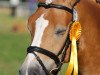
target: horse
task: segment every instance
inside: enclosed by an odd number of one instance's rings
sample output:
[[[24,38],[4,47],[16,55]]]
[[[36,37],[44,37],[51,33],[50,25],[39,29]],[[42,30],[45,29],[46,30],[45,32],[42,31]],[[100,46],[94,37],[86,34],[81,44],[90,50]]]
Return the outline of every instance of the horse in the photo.
[[[32,39],[31,45],[27,50],[27,56],[20,70],[20,75],[57,75],[58,71],[60,70],[63,63],[69,62],[70,58],[70,51],[71,53],[70,46],[70,41],[68,40],[69,34],[70,26],[73,22],[73,9],[74,7],[77,12],[78,16],[78,20],[81,24],[82,29],[82,33],[80,38],[78,41],[78,59],[79,75],[99,75],[100,73],[100,59],[99,61],[100,55],[100,35],[99,37],[100,29],[100,24],[99,26],[100,20],[100,6],[97,2],[96,4],[96,0],[38,0],[39,4],[38,3],[38,8],[34,14],[29,18],[28,23],[28,28],[30,32]],[[63,59],[62,60],[60,63],[59,59]]]

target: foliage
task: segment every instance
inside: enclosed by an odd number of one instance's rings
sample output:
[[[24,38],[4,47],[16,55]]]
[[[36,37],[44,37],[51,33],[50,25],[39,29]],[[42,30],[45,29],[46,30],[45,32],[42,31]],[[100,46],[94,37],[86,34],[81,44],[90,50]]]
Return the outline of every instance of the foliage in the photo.
[[[16,23],[26,23],[26,18],[22,18],[12,17],[7,13],[3,12],[0,12],[0,75],[18,75],[19,69],[24,60],[24,59],[26,55],[26,50],[30,42],[30,36],[29,34],[24,32],[25,33],[19,33],[11,32],[11,29],[14,24],[14,23],[18,22]]]
[[[0,33],[0,75],[18,75],[19,69],[24,59],[26,54],[26,50],[29,44],[29,36],[26,34],[21,34],[9,33],[5,34],[7,33]]]

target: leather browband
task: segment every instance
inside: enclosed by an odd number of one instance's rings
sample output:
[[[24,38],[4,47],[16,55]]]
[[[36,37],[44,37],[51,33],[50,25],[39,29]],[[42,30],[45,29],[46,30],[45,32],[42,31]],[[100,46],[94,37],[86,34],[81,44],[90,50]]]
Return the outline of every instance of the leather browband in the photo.
[[[56,4],[50,4],[42,3],[38,3],[38,7],[44,7],[46,9],[51,8],[55,8],[64,10],[72,14],[73,14],[73,10],[65,6]]]

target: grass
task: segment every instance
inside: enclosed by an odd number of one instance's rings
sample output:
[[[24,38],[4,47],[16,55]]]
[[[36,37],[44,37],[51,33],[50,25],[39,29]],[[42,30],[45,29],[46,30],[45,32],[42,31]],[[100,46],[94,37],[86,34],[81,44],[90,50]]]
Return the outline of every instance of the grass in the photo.
[[[11,28],[13,25],[13,24],[17,22],[18,23],[23,23],[23,25],[26,25],[26,22],[27,18],[16,18],[9,16],[9,14],[0,13],[0,75],[18,75],[19,67],[20,69],[21,65],[23,62],[25,58],[26,54],[26,50],[30,43],[30,34],[28,32],[20,33],[15,33],[11,32]],[[65,74],[66,66],[65,64],[63,67],[63,68],[59,74],[59,75],[63,75]]]
[[[2,33],[4,34],[0,34],[0,75],[18,75],[18,71],[20,67],[22,62],[23,62],[24,59],[26,54],[26,50],[29,44],[29,38],[28,34],[18,34],[10,33],[6,34]]]
[[[4,33],[11,31],[12,26],[17,25],[15,24],[19,24],[20,26],[20,24],[26,26],[27,22],[27,18],[24,17],[22,18],[13,17],[8,14],[0,13],[0,32],[6,32]]]
[[[17,23],[22,24],[23,24],[25,27],[27,18],[22,18],[12,17],[8,14],[7,14],[0,12],[0,75],[18,75],[18,72],[21,65],[24,60],[24,59],[26,55],[26,50],[29,45],[30,41],[30,36],[27,31],[27,33],[23,32],[25,33],[17,33],[11,32],[11,29],[13,25]]]

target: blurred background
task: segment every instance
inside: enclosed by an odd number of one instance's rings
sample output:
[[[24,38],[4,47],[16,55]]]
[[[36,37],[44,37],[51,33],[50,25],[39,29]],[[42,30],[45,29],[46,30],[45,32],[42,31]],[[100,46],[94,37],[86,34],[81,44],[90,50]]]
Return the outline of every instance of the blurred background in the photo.
[[[37,7],[37,5],[36,7],[37,1],[35,0],[0,0],[0,75],[18,75],[19,73],[19,69],[25,58],[26,54],[26,50],[30,43],[31,37],[30,39],[30,35],[27,28],[27,23],[28,17],[34,13]],[[64,70],[63,72],[59,75],[64,75]],[[66,67],[65,65],[65,69],[66,71]]]
[[[19,69],[25,58],[26,54],[26,50],[30,43],[31,37],[30,39],[30,35],[27,29],[27,21],[29,16],[33,13],[34,13],[36,7],[36,3],[35,0],[0,0],[0,75],[18,75]]]

